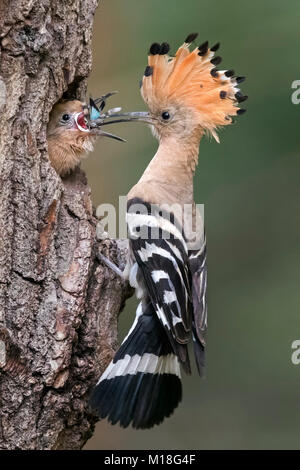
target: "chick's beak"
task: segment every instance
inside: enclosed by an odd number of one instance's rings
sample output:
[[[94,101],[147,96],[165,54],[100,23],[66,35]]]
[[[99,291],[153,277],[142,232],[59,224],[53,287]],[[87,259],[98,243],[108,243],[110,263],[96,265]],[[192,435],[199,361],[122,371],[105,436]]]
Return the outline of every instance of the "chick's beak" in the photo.
[[[88,127],[88,121],[86,117],[86,113],[83,111],[79,113],[76,113],[74,116],[74,120],[76,125],[78,129],[79,130],[83,132],[90,132],[89,128]]]
[[[92,127],[90,130],[91,135],[108,137],[122,142],[126,142],[126,140],[116,135],[103,131],[98,127]]]

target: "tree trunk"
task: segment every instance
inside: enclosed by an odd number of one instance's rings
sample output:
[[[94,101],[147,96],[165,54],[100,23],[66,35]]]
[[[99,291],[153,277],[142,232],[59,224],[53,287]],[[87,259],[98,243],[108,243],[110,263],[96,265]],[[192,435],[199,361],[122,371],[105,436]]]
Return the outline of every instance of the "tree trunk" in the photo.
[[[79,169],[62,182],[49,164],[46,142],[46,128],[50,109],[61,97],[85,99],[86,82],[91,66],[91,42],[93,19],[98,0],[0,0],[0,267],[0,449],[80,449],[91,435],[96,418],[89,413],[87,401],[90,390],[112,356],[117,344],[117,317],[125,299],[127,288],[113,273],[98,262],[95,256],[98,249],[119,264],[121,255],[117,242],[112,240],[97,241],[95,235],[97,221],[93,212],[89,189],[84,175]]]

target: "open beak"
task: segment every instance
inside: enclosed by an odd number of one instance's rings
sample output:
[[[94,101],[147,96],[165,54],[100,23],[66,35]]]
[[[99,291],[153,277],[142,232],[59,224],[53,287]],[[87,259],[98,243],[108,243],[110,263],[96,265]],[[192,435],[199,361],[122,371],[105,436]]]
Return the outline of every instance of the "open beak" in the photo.
[[[77,113],[74,116],[74,120],[76,125],[78,129],[79,130],[83,132],[90,132],[90,131],[88,127],[88,122],[85,111],[81,111],[83,112]]]

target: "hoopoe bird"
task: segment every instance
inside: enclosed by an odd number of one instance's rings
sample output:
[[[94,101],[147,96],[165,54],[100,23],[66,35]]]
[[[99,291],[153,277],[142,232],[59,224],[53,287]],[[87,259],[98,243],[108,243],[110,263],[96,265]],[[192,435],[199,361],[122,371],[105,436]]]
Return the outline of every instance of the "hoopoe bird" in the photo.
[[[233,70],[217,70],[216,65],[220,64],[222,58],[215,56],[219,43],[210,48],[207,41],[190,51],[190,46],[198,34],[190,34],[173,58],[168,55],[170,45],[153,43],[150,48],[148,62],[141,85],[141,94],[149,109],[147,113],[127,113],[128,119],[146,122],[151,125],[152,130],[159,143],[158,150],[138,182],[128,193],[127,220],[129,239],[129,259],[123,275],[128,278],[140,300],[133,325],[112,361],[102,375],[91,396],[91,405],[101,418],[107,418],[109,422],[126,427],[131,424],[135,428],[149,428],[162,422],[164,418],[170,416],[181,400],[182,392],[180,368],[189,374],[191,370],[187,345],[192,339],[198,372],[201,376],[204,371],[207,319],[206,288],[207,284],[206,247],[203,219],[195,204],[193,194],[193,177],[198,160],[199,144],[204,134],[210,134],[219,142],[217,128],[232,123],[232,117],[245,113],[238,105],[247,98],[237,87],[244,77],[235,77]],[[113,268],[112,263],[100,255],[101,259]]]
[[[47,134],[48,152],[51,164],[60,176],[65,176],[77,166],[83,158],[93,151],[93,144],[98,137],[103,136],[115,139],[121,141],[125,140],[113,134],[107,133],[100,129],[101,123],[105,122],[105,118],[113,112],[121,110],[121,108],[114,108],[105,114],[101,114],[106,103],[106,99],[117,92],[111,92],[95,100],[91,99],[89,106],[78,100],[64,100],[55,105],[51,111],[47,128]],[[93,127],[93,121],[98,119],[98,126]]]

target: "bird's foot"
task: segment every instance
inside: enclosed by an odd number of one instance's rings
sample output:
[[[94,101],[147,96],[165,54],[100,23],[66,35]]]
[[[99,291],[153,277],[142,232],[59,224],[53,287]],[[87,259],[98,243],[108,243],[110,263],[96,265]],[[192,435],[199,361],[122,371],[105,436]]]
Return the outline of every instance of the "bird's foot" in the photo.
[[[105,264],[111,269],[119,276],[123,279],[124,277],[123,271],[115,264],[102,254],[100,253],[99,252],[97,256],[99,260]]]

